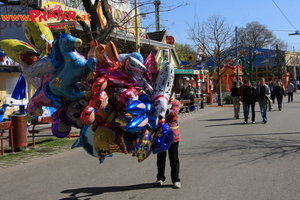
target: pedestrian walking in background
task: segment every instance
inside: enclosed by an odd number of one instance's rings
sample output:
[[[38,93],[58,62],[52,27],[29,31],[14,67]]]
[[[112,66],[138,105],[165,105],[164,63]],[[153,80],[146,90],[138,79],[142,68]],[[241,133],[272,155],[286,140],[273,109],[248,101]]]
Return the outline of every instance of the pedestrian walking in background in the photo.
[[[246,85],[244,81],[243,82],[239,88],[238,92],[241,100],[242,102],[243,96],[243,90]]]
[[[170,128],[173,132],[174,138],[173,136],[173,141],[170,147],[167,151],[168,151],[168,155],[170,163],[171,171],[171,180],[173,184],[173,188],[177,189],[181,188],[181,185],[179,175],[180,165],[178,151],[179,143],[181,140],[180,132],[178,122],[178,115],[180,106],[180,102],[173,97],[173,93],[175,92],[175,87],[173,86],[169,104],[172,107],[167,111],[166,116],[166,123],[168,123],[170,127]],[[157,181],[153,184],[156,186],[161,186],[164,182],[166,180],[165,173],[166,160],[167,152],[163,151],[164,152],[157,153],[157,171],[158,169],[157,177]]]
[[[248,124],[248,118],[250,110],[251,107],[252,118],[252,122],[254,125],[255,121],[255,103],[257,100],[257,96],[256,89],[251,85],[250,81],[246,80],[244,80],[245,85],[243,91],[243,104],[244,120],[244,124]]]
[[[233,83],[233,87],[231,89],[231,94],[233,101],[234,113],[234,117],[237,119],[239,119],[240,105],[240,99],[241,101],[240,96],[238,90],[239,90],[237,86],[237,82],[235,80]]]
[[[269,85],[270,91],[270,97],[272,101],[272,104],[276,103],[275,102],[275,91],[274,90],[275,86],[273,82],[271,80]]]
[[[291,102],[293,102],[293,93],[295,88],[292,82],[290,81],[288,81],[287,88],[288,99],[288,103]]]
[[[277,80],[276,84],[277,83],[274,89],[275,95],[277,100],[278,106],[278,110],[281,111],[282,109],[282,105],[283,95],[284,97],[286,96],[285,91],[283,87],[282,82],[280,80]]]
[[[185,89],[183,84],[181,84],[180,89],[180,99],[182,100],[186,99],[185,96]]]
[[[196,89],[190,84],[189,84],[185,91],[185,95],[186,99],[189,99],[191,101],[189,105],[190,106],[186,108],[186,112],[189,112],[189,108],[194,105],[194,99],[199,97],[198,96]]]
[[[256,89],[257,91],[257,95],[260,108],[260,110],[263,121],[262,121],[264,124],[267,123],[267,113],[268,99],[270,99],[270,90],[268,86],[268,85],[265,84],[265,79],[263,78],[262,77],[259,85],[258,85]]]
[[[298,79],[296,82],[297,90],[300,90],[300,81]]]

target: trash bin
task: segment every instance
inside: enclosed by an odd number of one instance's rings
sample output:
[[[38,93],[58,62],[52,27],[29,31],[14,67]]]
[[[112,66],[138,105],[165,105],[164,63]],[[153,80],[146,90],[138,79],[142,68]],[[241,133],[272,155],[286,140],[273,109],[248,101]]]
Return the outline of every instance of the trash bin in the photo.
[[[11,147],[12,141],[13,143],[14,148],[19,147],[27,147],[28,143],[27,142],[28,129],[27,128],[27,121],[23,121],[23,120],[26,115],[27,114],[12,114],[7,116],[9,117],[13,127],[12,129],[13,139],[13,141],[10,140],[9,143]]]
[[[190,105],[190,111],[196,111],[196,105],[194,101],[191,101],[191,105],[190,103],[191,107]]]

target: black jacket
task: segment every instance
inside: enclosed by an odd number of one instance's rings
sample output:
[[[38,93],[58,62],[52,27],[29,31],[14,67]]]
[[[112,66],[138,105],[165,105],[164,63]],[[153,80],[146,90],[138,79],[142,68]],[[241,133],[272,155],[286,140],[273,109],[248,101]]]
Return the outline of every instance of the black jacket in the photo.
[[[275,96],[280,97],[281,96],[285,96],[286,94],[282,86],[275,86],[274,90]]]
[[[243,90],[243,100],[242,98],[243,103],[246,102],[255,102],[257,101],[257,97],[256,90],[254,87],[250,86],[245,86]]]

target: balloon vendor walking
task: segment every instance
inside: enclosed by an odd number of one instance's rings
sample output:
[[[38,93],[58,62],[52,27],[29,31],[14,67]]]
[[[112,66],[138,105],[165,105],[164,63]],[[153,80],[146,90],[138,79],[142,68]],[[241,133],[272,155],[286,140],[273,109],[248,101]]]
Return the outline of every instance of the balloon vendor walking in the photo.
[[[174,138],[173,136],[173,141],[169,149],[168,150],[167,149],[170,162],[171,172],[171,180],[173,184],[173,188],[176,189],[182,188],[181,187],[179,175],[180,166],[178,153],[179,141],[181,141],[180,130],[179,131],[178,120],[178,115],[180,107],[180,103],[179,101],[175,99],[175,87],[173,84],[172,91],[170,97],[169,103],[168,103],[171,108],[167,110],[166,116],[165,118],[167,123],[169,124],[170,128],[173,132]],[[157,167],[158,171],[157,176],[157,180],[154,184],[155,186],[159,186],[163,185],[163,184],[166,179],[165,174],[165,170],[167,151],[162,151],[164,152],[157,153]]]

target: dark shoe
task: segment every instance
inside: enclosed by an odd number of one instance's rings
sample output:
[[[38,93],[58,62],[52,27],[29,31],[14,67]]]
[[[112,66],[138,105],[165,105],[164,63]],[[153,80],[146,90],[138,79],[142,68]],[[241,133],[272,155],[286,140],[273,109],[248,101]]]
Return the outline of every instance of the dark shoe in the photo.
[[[246,121],[244,121],[243,124],[248,124],[248,122]]]
[[[268,122],[265,120],[263,120],[263,124],[266,124]]]

